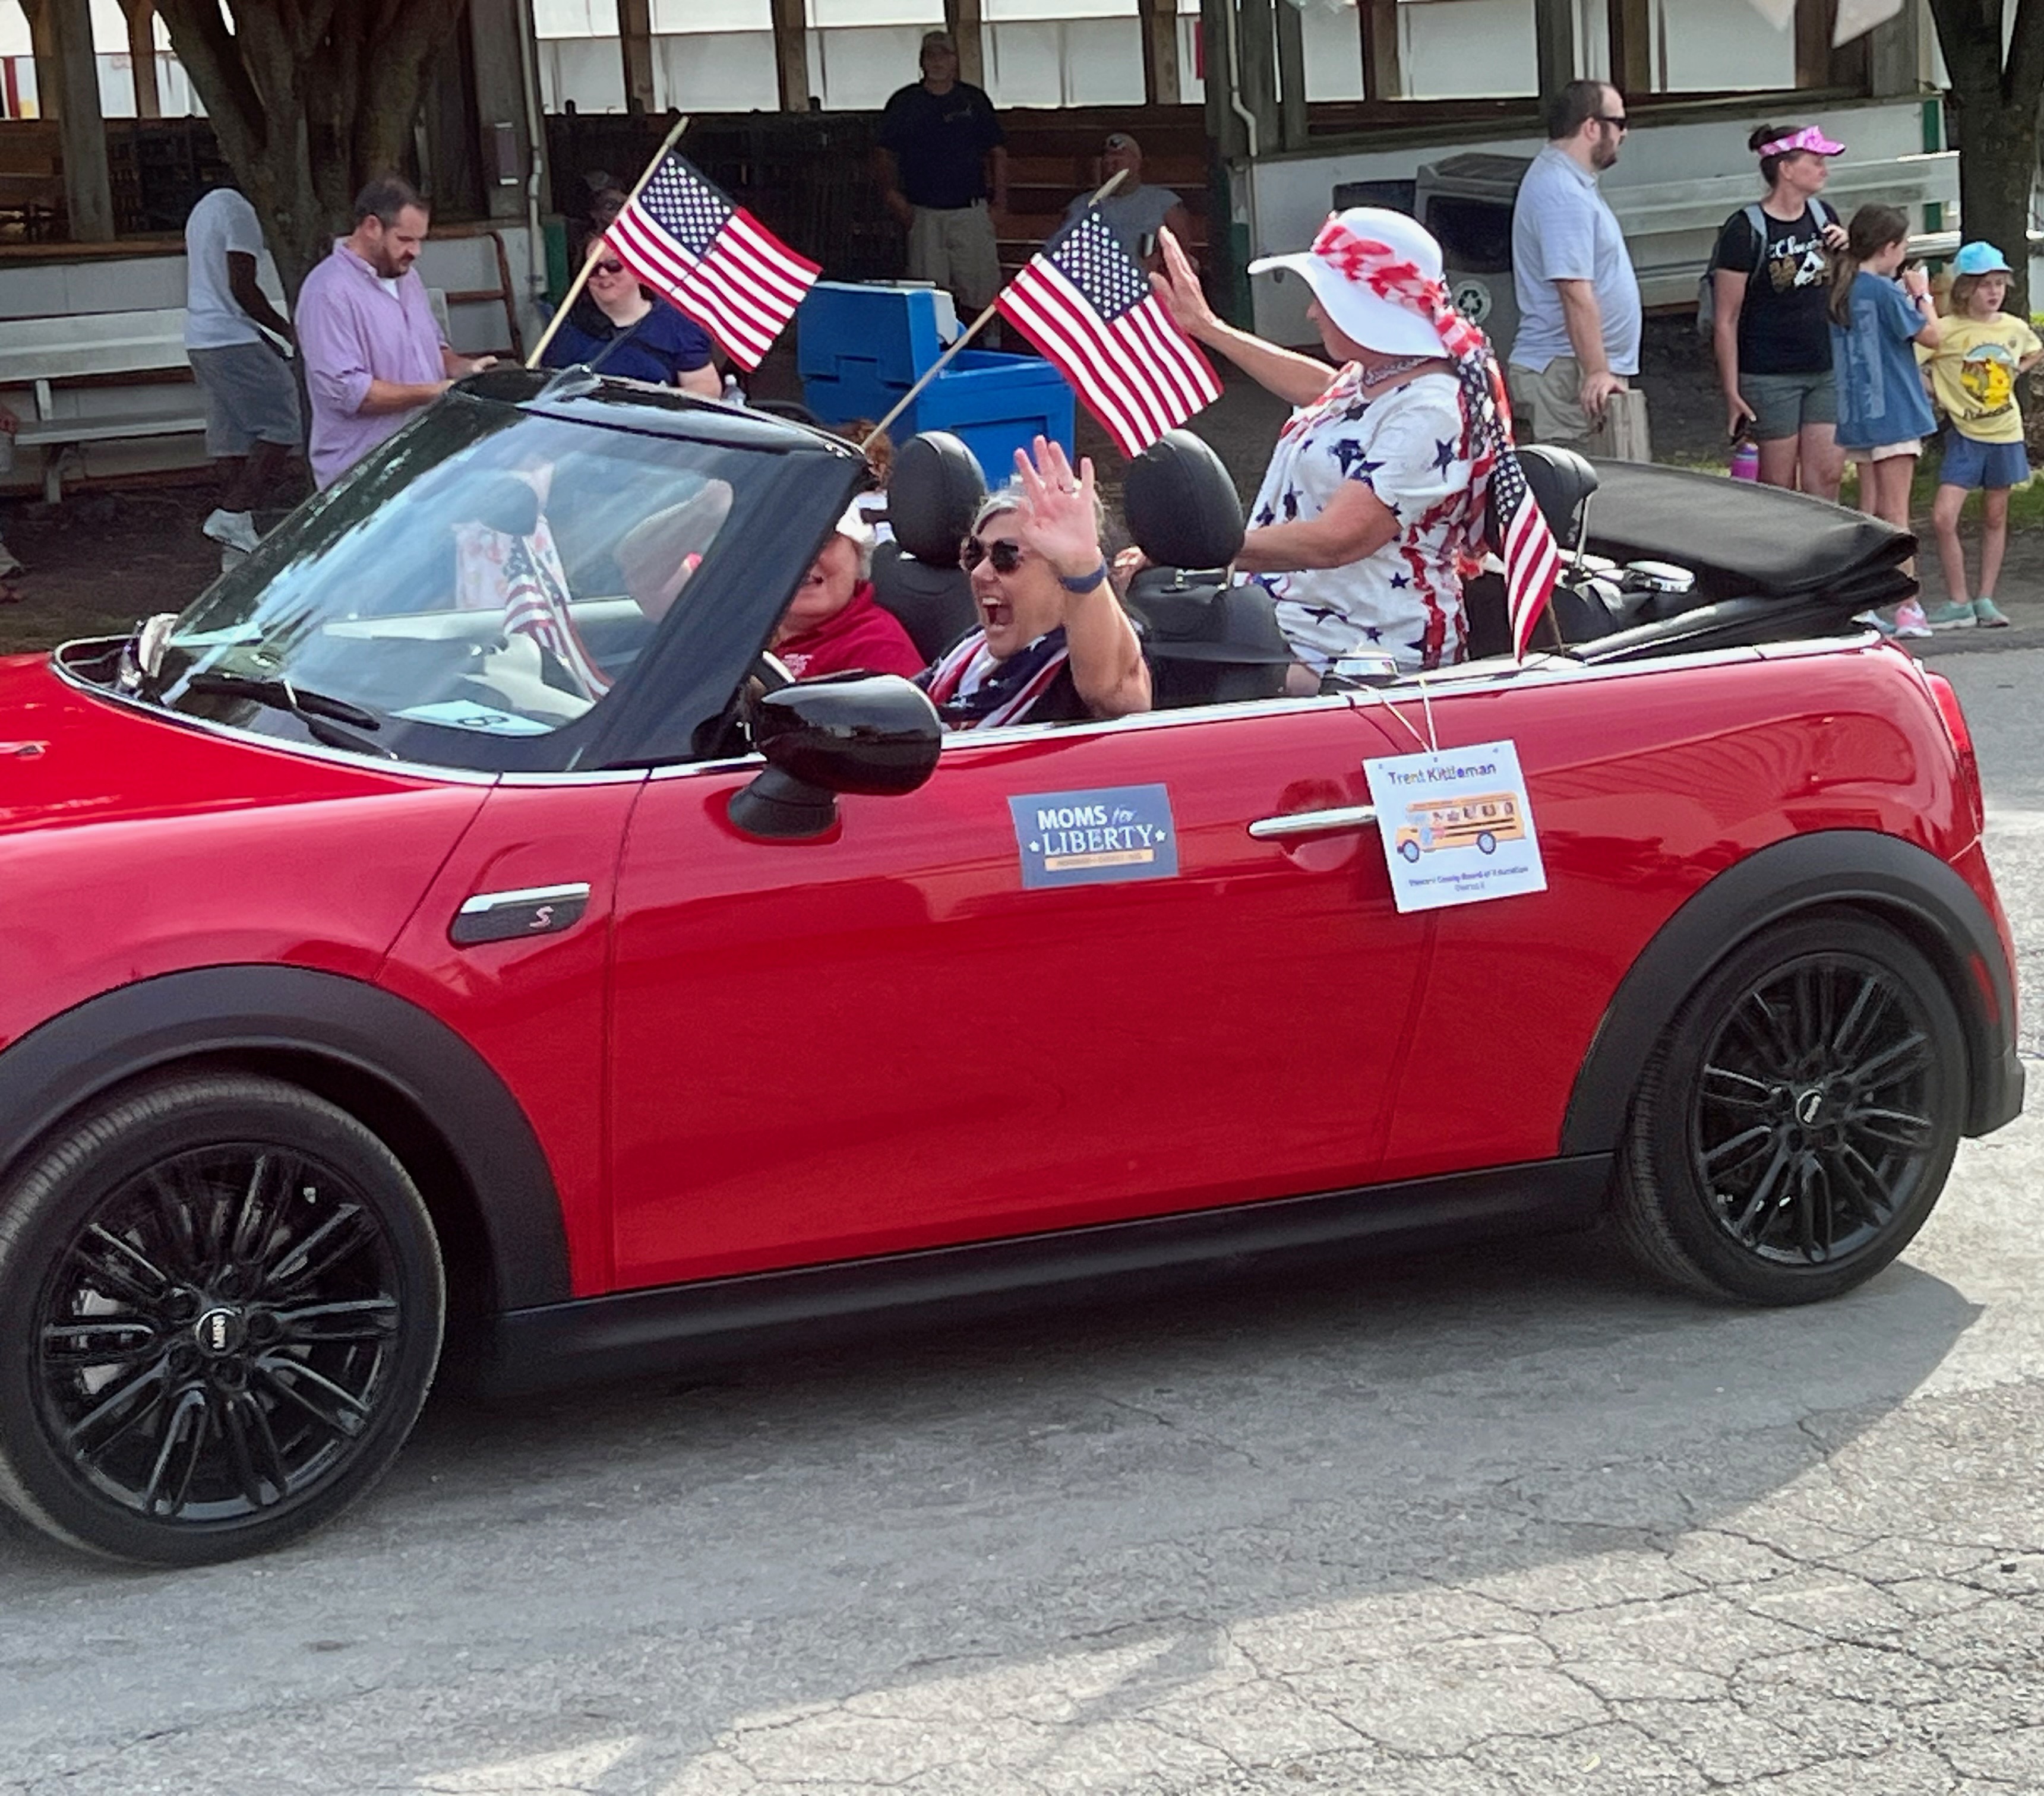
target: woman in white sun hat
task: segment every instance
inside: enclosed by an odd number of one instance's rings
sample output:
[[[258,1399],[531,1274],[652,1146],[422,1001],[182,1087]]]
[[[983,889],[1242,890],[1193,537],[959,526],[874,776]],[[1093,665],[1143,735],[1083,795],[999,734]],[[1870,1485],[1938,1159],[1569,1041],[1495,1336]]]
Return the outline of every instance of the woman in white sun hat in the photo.
[[[1308,251],[1254,261],[1251,273],[1284,268],[1304,278],[1314,296],[1307,312],[1334,366],[1229,326],[1213,313],[1175,240],[1162,235],[1164,267],[1155,282],[1181,327],[1296,408],[1282,431],[1254,507],[1239,565],[1272,593],[1279,621],[1304,668],[1316,677],[1347,654],[1389,654],[1404,669],[1429,669],[1463,659],[1466,649],[1462,581],[1481,562],[1486,486],[1509,415],[1485,339],[1451,305],[1443,282],[1439,245],[1413,218],[1394,211],[1359,207],[1330,217]]]

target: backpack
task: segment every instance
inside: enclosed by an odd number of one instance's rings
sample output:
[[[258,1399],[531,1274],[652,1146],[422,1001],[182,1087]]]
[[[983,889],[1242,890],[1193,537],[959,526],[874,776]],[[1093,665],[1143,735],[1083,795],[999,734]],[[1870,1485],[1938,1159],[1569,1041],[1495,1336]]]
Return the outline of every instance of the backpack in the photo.
[[[1716,315],[1714,249],[1712,263],[1708,264],[1698,280],[1696,325],[1696,336],[1707,342],[1712,339]],[[1740,209],[1755,234],[1756,257],[1748,276],[1758,272],[1765,259],[1769,225],[1761,203],[1754,201]],[[1837,221],[1835,216],[1821,200],[1812,198],[1808,206],[1815,217],[1820,232]]]

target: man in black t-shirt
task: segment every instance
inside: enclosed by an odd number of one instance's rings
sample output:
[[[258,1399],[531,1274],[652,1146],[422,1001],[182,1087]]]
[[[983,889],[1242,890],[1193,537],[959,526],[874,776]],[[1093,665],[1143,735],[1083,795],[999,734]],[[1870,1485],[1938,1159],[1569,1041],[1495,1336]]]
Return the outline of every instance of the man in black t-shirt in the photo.
[[[901,88],[889,99],[882,119],[875,158],[877,177],[887,206],[909,230],[908,271],[911,278],[928,281],[953,293],[963,316],[975,315],[992,301],[1001,284],[994,217],[1006,211],[1006,161],[1002,129],[986,92],[958,79],[959,59],[953,39],[943,31],[926,33],[920,48],[921,82]]]

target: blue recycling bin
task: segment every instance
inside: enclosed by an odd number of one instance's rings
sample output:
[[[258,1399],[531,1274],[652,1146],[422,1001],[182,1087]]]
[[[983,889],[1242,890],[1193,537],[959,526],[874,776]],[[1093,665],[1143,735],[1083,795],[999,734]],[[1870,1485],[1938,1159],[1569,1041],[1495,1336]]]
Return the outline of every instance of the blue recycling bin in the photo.
[[[943,296],[927,286],[817,282],[797,313],[797,366],[807,407],[826,424],[882,417],[897,403],[942,352]],[[941,429],[959,435],[974,454],[990,484],[997,485],[1012,472],[1012,454],[1040,433],[1073,452],[1075,415],[1073,391],[1053,366],[1036,357],[967,348],[959,352],[889,428],[897,442],[923,431]]]

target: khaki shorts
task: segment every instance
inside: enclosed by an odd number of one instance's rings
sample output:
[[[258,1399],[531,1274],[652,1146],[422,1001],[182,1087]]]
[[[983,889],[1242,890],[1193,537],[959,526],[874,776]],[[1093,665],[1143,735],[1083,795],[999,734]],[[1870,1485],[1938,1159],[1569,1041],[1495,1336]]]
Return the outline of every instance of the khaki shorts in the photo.
[[[1581,367],[1577,357],[1558,357],[1539,373],[1516,364],[1507,366],[1508,388],[1514,413],[1516,439],[1520,443],[1535,442],[1565,446],[1586,451],[1600,441],[1604,426],[1590,420],[1581,403]]]
[[[964,308],[974,314],[992,301],[1001,285],[1001,270],[993,221],[986,203],[981,200],[966,208],[944,210],[915,207],[908,239],[908,274],[912,279],[925,280],[952,292]]]

